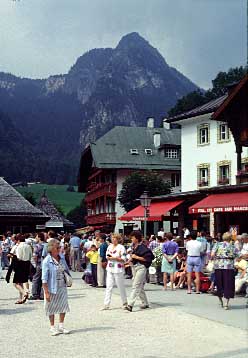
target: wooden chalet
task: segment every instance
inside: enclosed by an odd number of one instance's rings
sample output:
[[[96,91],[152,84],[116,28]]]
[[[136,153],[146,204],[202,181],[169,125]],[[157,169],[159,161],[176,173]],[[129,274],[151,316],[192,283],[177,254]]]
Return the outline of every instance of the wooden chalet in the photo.
[[[46,221],[50,219],[49,215],[44,214],[42,211],[35,207],[30,203],[18,192],[9,184],[2,178],[0,176],[0,233],[4,233],[7,231],[11,231],[12,233],[25,232],[31,232],[36,230],[38,225],[44,225]]]
[[[248,184],[248,162],[242,163],[242,156],[243,147],[248,147],[248,73],[237,85],[230,87],[229,94],[225,100],[221,105],[215,112],[212,117],[213,120],[220,121],[227,123],[233,135],[235,142],[237,157],[237,170],[238,170],[236,178],[237,184]]]
[[[78,181],[79,191],[86,192],[85,201],[87,206],[88,214],[86,220],[87,224],[96,228],[104,228],[104,230],[113,230],[122,231],[123,227],[123,222],[118,220],[125,212],[117,199],[119,193],[122,188],[122,184],[127,175],[134,171],[150,170],[157,171],[163,174],[165,179],[174,183],[174,189],[180,190],[180,129],[154,128],[152,124],[148,127],[131,127],[119,126],[115,127],[95,142],[88,145],[83,152],[81,158]],[[168,153],[171,153],[172,158],[168,158]]]
[[[45,189],[44,192],[39,202],[36,207],[47,215],[50,219],[44,223],[44,229],[49,229],[57,231],[58,230],[66,231],[70,231],[74,229],[74,224],[64,217],[58,210],[55,206],[48,198],[46,194],[46,193]]]

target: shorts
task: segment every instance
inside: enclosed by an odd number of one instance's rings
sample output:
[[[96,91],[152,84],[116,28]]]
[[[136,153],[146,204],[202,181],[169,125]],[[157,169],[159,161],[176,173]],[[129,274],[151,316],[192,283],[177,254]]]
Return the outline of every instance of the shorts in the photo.
[[[187,272],[201,272],[202,264],[201,257],[195,256],[188,256],[187,261]]]

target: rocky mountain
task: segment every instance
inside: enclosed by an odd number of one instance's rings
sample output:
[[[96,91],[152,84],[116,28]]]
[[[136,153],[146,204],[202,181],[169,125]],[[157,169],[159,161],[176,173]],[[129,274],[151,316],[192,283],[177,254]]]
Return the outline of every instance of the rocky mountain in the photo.
[[[0,174],[11,181],[28,180],[37,180],[52,183],[75,183],[79,160],[80,152],[89,141],[93,141],[116,125],[144,126],[148,116],[156,117],[156,125],[160,125],[161,119],[166,116],[168,110],[184,95],[198,88],[195,84],[174,68],[169,66],[159,52],[137,33],[132,33],[123,37],[115,49],[94,49],[81,56],[71,68],[67,74],[52,76],[46,79],[36,80],[24,78],[19,78],[10,74],[0,73],[0,110],[6,113],[17,136],[25,142],[28,154],[24,151],[13,154],[16,158],[28,155],[32,161],[32,170],[22,163],[16,172],[6,165]],[[4,147],[12,146],[12,140],[7,138],[10,143]],[[4,155],[1,155],[1,169]]]

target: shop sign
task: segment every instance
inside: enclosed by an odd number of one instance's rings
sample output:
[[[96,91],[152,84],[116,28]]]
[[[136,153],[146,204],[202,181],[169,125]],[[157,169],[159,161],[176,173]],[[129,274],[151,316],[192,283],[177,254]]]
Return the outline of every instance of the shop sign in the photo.
[[[201,214],[208,213],[215,213],[224,212],[222,213],[229,212],[243,212],[248,211],[248,206],[231,206],[227,207],[223,207],[217,208],[219,207],[213,208],[192,208],[191,211],[193,213],[197,213]]]

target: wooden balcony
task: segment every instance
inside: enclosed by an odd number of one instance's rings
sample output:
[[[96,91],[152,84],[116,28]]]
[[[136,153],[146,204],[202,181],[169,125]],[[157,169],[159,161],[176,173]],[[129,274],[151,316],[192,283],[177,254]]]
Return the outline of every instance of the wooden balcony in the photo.
[[[248,171],[240,171],[236,176],[236,181],[237,185],[246,184],[248,184]]]
[[[116,222],[116,213],[99,213],[101,214],[96,214],[88,216],[86,218],[87,225],[106,224],[104,225],[111,224],[115,224]]]
[[[85,202],[90,202],[94,200],[99,197],[106,195],[106,196],[115,198],[117,194],[116,193],[116,187],[117,187],[116,183],[99,183],[101,184],[96,184],[89,186],[88,190],[90,190],[86,193]]]

